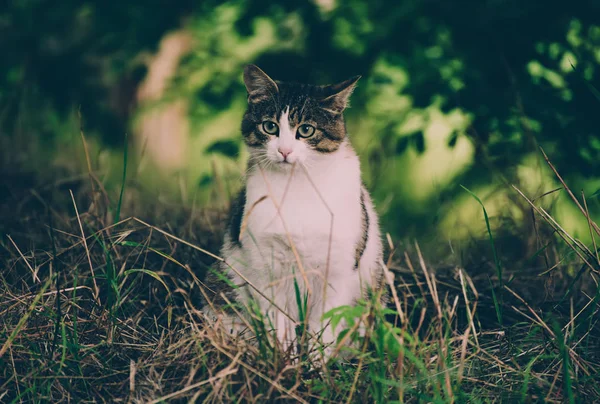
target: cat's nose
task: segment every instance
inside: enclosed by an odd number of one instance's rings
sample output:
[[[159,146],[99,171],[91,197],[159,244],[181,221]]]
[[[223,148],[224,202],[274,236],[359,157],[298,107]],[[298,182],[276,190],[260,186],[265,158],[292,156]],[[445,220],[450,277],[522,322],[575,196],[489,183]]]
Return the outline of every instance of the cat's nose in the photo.
[[[282,147],[278,148],[278,152],[284,157],[284,161],[292,152],[292,149],[290,148],[280,148]]]

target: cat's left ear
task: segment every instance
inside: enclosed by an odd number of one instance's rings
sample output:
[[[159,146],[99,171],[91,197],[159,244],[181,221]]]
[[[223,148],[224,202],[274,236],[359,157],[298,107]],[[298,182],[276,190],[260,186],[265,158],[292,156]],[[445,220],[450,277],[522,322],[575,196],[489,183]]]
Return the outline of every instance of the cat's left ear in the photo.
[[[321,107],[326,110],[334,114],[341,114],[348,105],[349,98],[355,88],[357,83],[361,76],[355,76],[340,83],[326,86],[323,89],[326,96],[320,100]]]
[[[255,65],[247,65],[244,70],[243,77],[248,94],[248,102],[253,103],[258,102],[262,100],[272,98],[279,91],[276,83],[263,71]]]

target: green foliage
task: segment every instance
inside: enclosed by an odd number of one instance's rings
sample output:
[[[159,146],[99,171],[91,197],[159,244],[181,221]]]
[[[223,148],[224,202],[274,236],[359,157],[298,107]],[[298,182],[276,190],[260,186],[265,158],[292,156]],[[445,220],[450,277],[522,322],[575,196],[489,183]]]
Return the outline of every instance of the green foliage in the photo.
[[[165,31],[177,25],[179,18],[190,9],[192,2],[185,0],[167,7],[160,1],[131,1],[117,5],[95,0],[84,2],[69,0],[58,3],[47,0],[9,0],[0,11],[0,49],[3,56],[0,60],[0,91],[1,119],[4,133],[25,123],[25,128],[19,128],[20,134],[42,137],[62,136],[47,121],[49,116],[64,120],[71,109],[81,107],[88,129],[100,132],[103,139],[112,145],[121,145],[132,92],[141,72],[136,57],[140,52],[153,50]],[[19,122],[23,118],[31,119],[25,110],[34,110],[38,115],[33,122]]]
[[[536,167],[537,145],[543,145],[562,174],[573,183],[591,193],[600,185],[600,141],[594,116],[599,103],[594,85],[600,60],[600,25],[589,17],[599,10],[595,1],[520,4],[514,0],[484,3],[473,1],[460,8],[443,2],[431,8],[427,2],[410,1],[399,4],[386,1],[308,2],[291,1],[276,5],[259,0],[193,3],[185,1],[165,8],[161,2],[131,2],[117,7],[94,1],[83,4],[67,1],[56,7],[47,1],[11,2],[0,16],[0,48],[5,56],[0,63],[0,127],[5,134],[53,144],[56,138],[72,139],[63,124],[80,108],[87,136],[98,136],[105,144],[121,146],[124,135],[142,119],[179,100],[185,104],[190,130],[182,169],[189,195],[199,195],[205,203],[216,181],[233,192],[246,158],[239,134],[239,124],[246,101],[240,73],[245,63],[256,63],[277,79],[323,83],[334,82],[359,73],[363,76],[347,113],[349,133],[363,161],[364,175],[391,234],[422,235],[432,230],[446,238],[456,238],[457,217],[451,211],[470,209],[457,184],[461,183],[479,193],[499,183],[523,183],[529,169]],[[160,38],[180,26],[193,38],[193,49],[180,62],[174,77],[168,80],[163,98],[136,105],[136,89],[147,72],[145,52],[157,50]],[[589,207],[595,215],[600,208],[596,202]],[[506,208],[491,209],[498,214],[507,214]],[[577,222],[570,229],[584,228],[585,223]],[[156,172],[147,170],[146,176],[156,178]],[[561,211],[570,209],[559,201]],[[53,154],[62,152],[56,143]]]

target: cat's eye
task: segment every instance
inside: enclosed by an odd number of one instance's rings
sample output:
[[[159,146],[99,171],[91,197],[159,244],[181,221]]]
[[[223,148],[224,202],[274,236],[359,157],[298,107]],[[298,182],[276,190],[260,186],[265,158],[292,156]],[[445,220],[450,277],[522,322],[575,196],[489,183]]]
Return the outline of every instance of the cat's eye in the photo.
[[[262,128],[266,133],[274,135],[278,134],[279,130],[278,126],[275,122],[266,120],[268,121],[262,121]]]
[[[307,124],[303,124],[298,127],[297,132],[297,136],[304,138],[308,138],[312,136],[313,135],[315,131],[315,127],[311,125]]]

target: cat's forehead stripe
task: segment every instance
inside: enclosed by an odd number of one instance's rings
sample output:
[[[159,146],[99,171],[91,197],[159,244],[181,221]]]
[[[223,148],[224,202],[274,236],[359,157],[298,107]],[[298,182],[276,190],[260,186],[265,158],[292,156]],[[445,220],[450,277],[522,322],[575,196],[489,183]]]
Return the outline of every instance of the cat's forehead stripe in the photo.
[[[289,128],[290,128],[289,115],[289,110],[290,112],[289,104],[282,112],[279,122],[280,124],[280,129],[283,130]]]
[[[297,107],[291,107],[290,105],[286,105],[284,109],[281,111],[279,120],[281,125],[284,115],[287,120],[286,121],[286,122],[289,126],[291,129],[294,125],[298,124],[301,119],[299,112]]]

